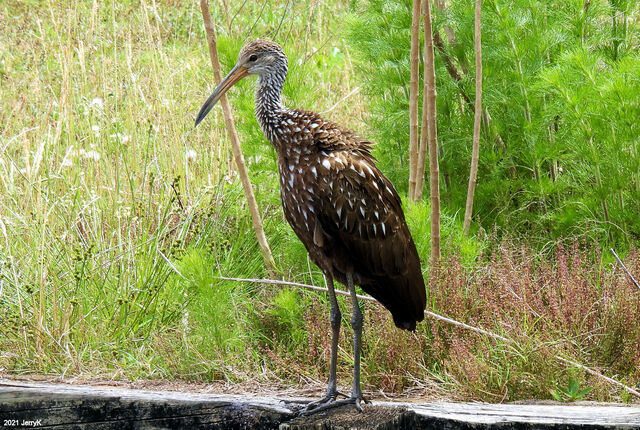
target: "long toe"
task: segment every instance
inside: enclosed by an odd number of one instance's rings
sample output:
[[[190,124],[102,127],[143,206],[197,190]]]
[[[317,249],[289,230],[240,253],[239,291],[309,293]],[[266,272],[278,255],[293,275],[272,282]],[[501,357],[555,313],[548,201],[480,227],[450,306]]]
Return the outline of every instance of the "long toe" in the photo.
[[[321,406],[332,402],[336,400],[336,396],[334,395],[327,394],[322,398],[318,400],[311,402],[307,405],[303,411],[304,412],[309,411]]]
[[[335,402],[338,396],[342,396],[347,397],[346,395],[337,391],[330,391],[322,398],[318,400],[311,402],[305,407],[301,413],[304,414],[312,411],[319,407]]]
[[[336,400],[335,397],[333,399],[321,404],[317,404],[312,408],[306,407],[299,415],[306,416],[338,407],[347,405],[351,405],[355,407],[359,412],[362,412],[362,408],[361,403],[362,399],[358,397],[350,397],[346,399]]]

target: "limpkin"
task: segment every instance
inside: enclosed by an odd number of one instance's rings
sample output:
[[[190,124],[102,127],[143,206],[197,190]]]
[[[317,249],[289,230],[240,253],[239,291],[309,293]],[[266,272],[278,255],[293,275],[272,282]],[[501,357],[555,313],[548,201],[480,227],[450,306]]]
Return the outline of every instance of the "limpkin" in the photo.
[[[248,75],[258,75],[255,113],[264,134],[277,151],[281,200],[286,219],[305,246],[311,259],[324,273],[331,308],[330,319],[332,330],[330,368],[327,392],[323,398],[307,406],[306,411],[311,413],[337,405],[352,404],[361,411],[362,392],[360,386],[360,352],[363,318],[354,286],[358,285],[390,311],[397,327],[412,331],[424,317],[426,294],[419,259],[413,239],[407,227],[399,196],[392,184],[379,170],[371,153],[372,143],[312,112],[284,107],[281,101],[281,93],[288,69],[286,56],[279,44],[264,40],[254,40],[245,45],[239,54],[238,62],[205,102],[197,116],[195,124],[200,123],[224,93],[237,82]],[[353,310],[351,323],[354,333],[354,357],[353,390],[350,398],[337,400],[336,362],[341,316],[333,284],[334,279],[346,285],[350,293]]]

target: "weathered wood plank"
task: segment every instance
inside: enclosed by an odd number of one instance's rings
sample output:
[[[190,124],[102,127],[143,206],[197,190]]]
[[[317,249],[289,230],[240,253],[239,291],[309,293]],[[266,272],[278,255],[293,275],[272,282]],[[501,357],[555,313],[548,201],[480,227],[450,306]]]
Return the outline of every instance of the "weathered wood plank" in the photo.
[[[126,389],[122,388],[6,381],[0,380],[0,424],[5,428],[18,428],[25,420],[39,422],[39,428],[72,428],[92,430],[111,429],[123,430],[129,428],[139,429],[215,428],[304,430],[309,429],[401,429],[476,430],[492,429],[509,430],[605,430],[640,429],[640,407],[619,406],[549,405],[498,405],[478,403],[416,403],[376,402],[372,405],[365,405],[365,410],[361,415],[348,406],[306,417],[296,417],[302,399],[240,396]]]
[[[419,415],[463,421],[470,421],[485,424],[496,424],[510,421],[514,422],[550,424],[595,425],[609,426],[624,425],[634,426],[640,428],[640,408],[608,405],[604,406],[569,405],[533,405],[511,404],[459,403],[433,403],[413,405],[411,409]]]
[[[280,422],[293,417],[293,411],[280,405],[277,400],[258,400],[245,402],[242,398],[184,393],[158,392],[114,388],[49,384],[8,384],[0,382],[0,425],[6,420],[16,423],[40,420],[42,429],[54,427],[88,429],[133,428],[276,428]]]

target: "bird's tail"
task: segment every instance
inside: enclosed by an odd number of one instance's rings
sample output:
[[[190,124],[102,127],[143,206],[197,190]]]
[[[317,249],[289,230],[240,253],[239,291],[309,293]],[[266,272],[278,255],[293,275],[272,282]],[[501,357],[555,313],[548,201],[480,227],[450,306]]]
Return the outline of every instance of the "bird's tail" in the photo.
[[[409,273],[393,278],[380,279],[368,285],[362,285],[363,290],[373,297],[389,310],[392,315],[394,323],[398,328],[410,331],[416,330],[416,324],[424,319],[424,312],[426,305],[426,294],[425,285],[419,265],[415,265],[418,267],[410,267]]]

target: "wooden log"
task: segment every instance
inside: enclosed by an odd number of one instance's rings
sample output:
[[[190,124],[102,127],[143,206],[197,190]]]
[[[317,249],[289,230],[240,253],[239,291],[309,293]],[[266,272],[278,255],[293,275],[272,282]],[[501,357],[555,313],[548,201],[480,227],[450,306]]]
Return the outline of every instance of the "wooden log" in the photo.
[[[78,386],[57,384],[7,383],[0,382],[0,425],[7,428],[12,427],[21,428],[25,421],[39,422],[38,428],[66,428],[89,429],[122,429],[124,423],[126,428],[222,428],[274,429],[282,422],[293,417],[295,410],[284,406],[276,399],[245,399],[237,397],[168,392],[159,392],[106,387]]]
[[[386,430],[397,429],[482,430],[486,429],[515,430],[616,430],[640,428],[640,408],[617,405],[516,404],[375,402],[364,406],[364,413],[359,413],[347,406],[303,417],[297,415],[308,399],[238,396],[143,390],[98,386],[37,383],[0,380],[0,427],[6,428],[107,429],[185,429],[212,428],[304,430],[309,429],[369,429]]]

